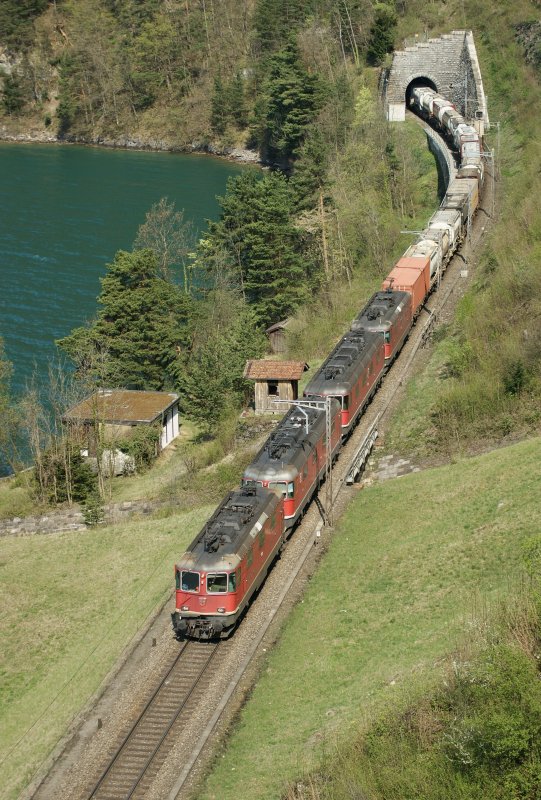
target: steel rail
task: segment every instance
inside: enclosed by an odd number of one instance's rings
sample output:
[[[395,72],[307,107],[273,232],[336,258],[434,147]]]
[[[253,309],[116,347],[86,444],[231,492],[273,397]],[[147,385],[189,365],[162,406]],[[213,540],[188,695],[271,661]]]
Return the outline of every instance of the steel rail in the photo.
[[[179,664],[185,662],[195,648],[200,652],[203,647],[208,652],[208,656],[198,670],[182,701],[167,722],[157,742],[153,745],[142,766],[138,767],[138,774],[125,794],[126,800],[133,796],[150,767],[172,728],[196,690],[218,650],[220,643],[200,645],[188,641],[179,652],[157,687],[133,724],[105,770],[89,795],[88,800],[99,797],[99,793],[108,779],[114,781],[114,770],[121,761],[123,755],[130,744],[134,735],[144,723],[144,718],[153,707],[159,701],[160,695],[174,672],[179,668]]]

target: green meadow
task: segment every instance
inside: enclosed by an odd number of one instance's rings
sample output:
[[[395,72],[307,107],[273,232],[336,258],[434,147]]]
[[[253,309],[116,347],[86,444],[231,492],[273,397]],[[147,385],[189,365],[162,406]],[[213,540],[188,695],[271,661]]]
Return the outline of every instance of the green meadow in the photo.
[[[193,511],[161,519],[132,520],[129,524],[77,532],[2,539],[0,543],[0,639],[0,781],[2,798],[16,798],[67,729],[71,720],[97,690],[131,640],[167,598],[172,588],[173,563],[213,509],[211,505]]]
[[[522,544],[541,530],[539,475],[541,440],[537,438],[491,453],[373,486],[359,493],[336,528],[329,547],[300,604],[294,610],[275,649],[269,655],[260,680],[240,716],[200,795],[207,800],[279,798],[291,782],[322,766],[338,744],[422,688],[426,690],[440,678],[444,657],[481,621],[498,608],[500,601],[515,591],[523,576]]]

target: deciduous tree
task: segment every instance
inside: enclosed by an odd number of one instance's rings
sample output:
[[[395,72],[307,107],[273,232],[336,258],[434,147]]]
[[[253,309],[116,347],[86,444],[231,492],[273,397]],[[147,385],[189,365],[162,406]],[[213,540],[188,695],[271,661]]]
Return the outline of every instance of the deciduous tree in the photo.
[[[184,219],[184,210],[176,211],[174,202],[169,203],[167,198],[161,198],[159,202],[154,204],[146,215],[145,222],[139,227],[134,244],[135,249],[151,248],[158,260],[158,271],[161,278],[170,281],[173,277],[182,276],[183,286],[186,293],[190,292],[190,271],[188,265],[188,255],[194,244],[194,234],[192,222]]]

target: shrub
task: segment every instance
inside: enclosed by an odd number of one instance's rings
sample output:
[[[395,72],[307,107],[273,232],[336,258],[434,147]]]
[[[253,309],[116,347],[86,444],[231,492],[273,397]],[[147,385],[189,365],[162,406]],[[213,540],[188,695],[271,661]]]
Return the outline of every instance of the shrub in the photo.
[[[158,448],[161,432],[161,426],[157,423],[149,426],[137,426],[130,437],[125,439],[118,443],[118,446],[121,451],[129,455],[134,459],[136,470],[140,472],[148,469],[156,458],[158,453]]]
[[[97,479],[90,466],[86,463],[77,447],[62,444],[58,447],[50,447],[42,453],[34,468],[34,483],[42,500],[51,503],[62,503],[68,501],[82,502],[97,489]]]
[[[89,527],[93,527],[104,522],[105,515],[103,503],[97,491],[87,497],[82,510],[83,517],[85,524]]]

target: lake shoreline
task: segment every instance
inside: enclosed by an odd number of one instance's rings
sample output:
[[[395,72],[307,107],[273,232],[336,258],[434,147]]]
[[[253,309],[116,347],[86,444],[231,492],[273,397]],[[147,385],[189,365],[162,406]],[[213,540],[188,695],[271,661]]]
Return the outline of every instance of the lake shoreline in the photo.
[[[263,164],[258,152],[251,149],[222,146],[208,142],[195,142],[181,146],[172,144],[166,140],[158,139],[147,140],[133,136],[123,135],[117,138],[97,137],[91,140],[85,137],[67,136],[59,136],[43,130],[21,133],[10,133],[5,126],[0,125],[0,141],[21,144],[44,144],[77,145],[111,149],[119,149],[146,152],[152,151],[189,154],[199,154],[222,158],[239,163],[248,164]]]

